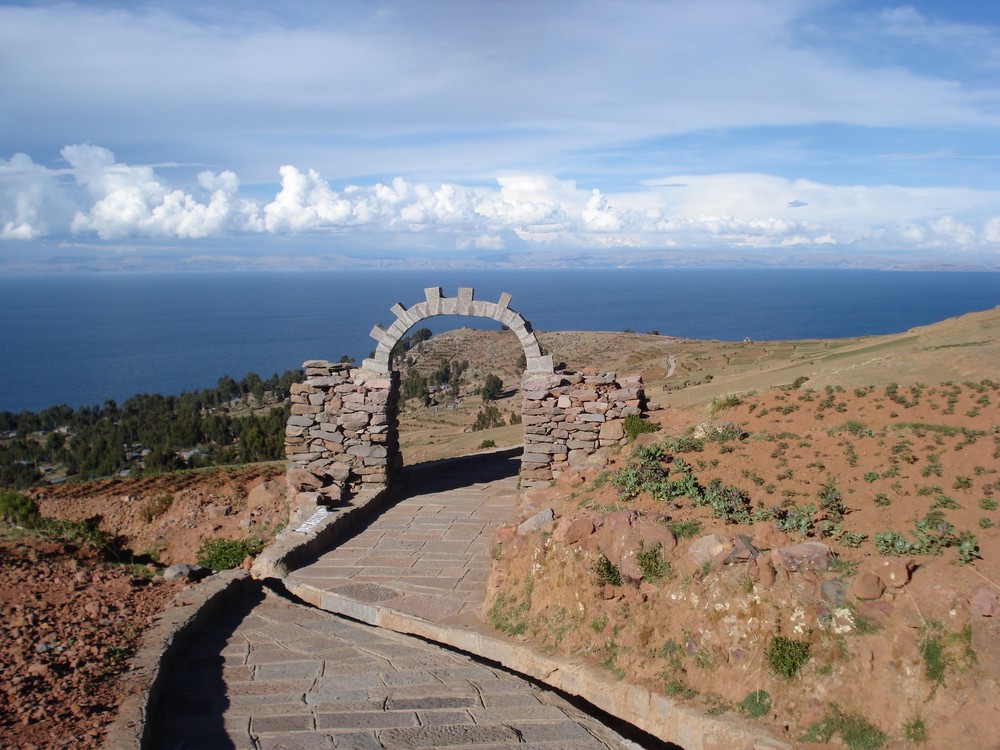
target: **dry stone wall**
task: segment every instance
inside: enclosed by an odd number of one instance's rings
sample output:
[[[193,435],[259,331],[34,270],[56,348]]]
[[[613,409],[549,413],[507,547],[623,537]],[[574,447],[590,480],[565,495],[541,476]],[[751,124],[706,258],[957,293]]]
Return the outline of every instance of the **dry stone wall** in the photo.
[[[602,373],[586,370],[580,373],[526,374],[522,382],[524,439],[524,453],[522,457],[521,482],[524,487],[544,485],[565,471],[604,467],[608,461],[608,448],[625,443],[624,418],[630,414],[640,415],[646,406],[642,378],[638,375],[617,377],[614,372]]]
[[[390,484],[401,464],[398,441],[397,403],[399,390],[399,373],[378,374],[344,364],[313,360],[304,363],[305,380],[291,387],[291,414],[286,426],[287,481],[290,500],[298,504],[327,505],[368,489],[379,489]]]
[[[525,351],[526,371],[523,381],[524,452],[521,473],[523,487],[545,484],[569,469],[604,468],[609,447],[625,442],[623,419],[630,414],[640,414],[645,407],[641,376],[618,377],[612,372],[554,373],[551,356],[543,354],[529,323],[509,307],[511,295],[503,293],[497,303],[475,300],[472,288],[459,288],[457,298],[444,297],[440,288],[427,288],[424,301],[407,308],[397,303],[391,309],[397,320],[387,329],[375,325],[370,334],[377,344],[375,353],[359,367],[319,360],[304,362],[305,381],[291,387],[291,415],[286,426],[287,482],[290,502],[301,505],[328,505],[365,491],[382,489],[392,483],[402,465],[398,437],[399,373],[392,369],[392,348],[410,328],[427,318],[439,315],[465,315],[490,318],[509,327]]]

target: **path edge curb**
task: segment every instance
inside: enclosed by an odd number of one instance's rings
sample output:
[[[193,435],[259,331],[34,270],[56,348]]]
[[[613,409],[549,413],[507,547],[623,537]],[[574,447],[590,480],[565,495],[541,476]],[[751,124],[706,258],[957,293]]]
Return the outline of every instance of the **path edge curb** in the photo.
[[[186,647],[213,616],[253,585],[257,585],[244,570],[235,569],[218,573],[179,592],[167,607],[157,615],[155,624],[144,633],[141,647],[129,661],[129,670],[123,675],[121,684],[126,693],[113,721],[109,726],[101,746],[103,750],[143,750],[151,745],[149,718],[154,714],[163,688],[163,678],[182,649]]]
[[[316,608],[406,635],[413,635],[498,664],[509,670],[571,695],[580,697],[600,709],[664,741],[678,744],[689,750],[717,750],[721,748],[739,748],[743,750],[791,750],[792,745],[767,731],[739,718],[709,716],[643,687],[609,679],[603,672],[589,666],[540,654],[526,645],[515,643],[470,629],[447,626],[376,604],[359,602],[303,584],[284,579],[279,582],[290,595]]]

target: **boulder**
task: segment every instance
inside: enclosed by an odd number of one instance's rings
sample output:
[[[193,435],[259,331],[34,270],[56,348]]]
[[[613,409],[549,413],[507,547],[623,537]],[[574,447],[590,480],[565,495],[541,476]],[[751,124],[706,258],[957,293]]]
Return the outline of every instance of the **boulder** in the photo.
[[[612,563],[618,565],[628,548],[632,534],[632,521],[637,515],[635,511],[624,510],[610,513],[605,515],[596,533],[598,548]]]
[[[901,588],[908,584],[913,566],[912,560],[903,558],[893,557],[879,562],[874,568],[873,571],[882,581],[887,588]]]
[[[983,617],[993,617],[1000,614],[1000,597],[992,590],[983,585],[978,585],[973,588],[970,600],[970,610],[973,615]]]
[[[286,475],[286,481],[289,485],[294,487],[299,490],[317,489],[323,485],[322,479],[306,469],[293,466],[288,468]]]
[[[247,497],[247,508],[251,511],[270,506],[281,501],[284,497],[285,493],[285,486],[283,482],[272,480],[267,480],[254,487],[249,493]]]
[[[593,534],[595,530],[594,522],[589,518],[580,517],[575,518],[565,518],[561,519],[553,534],[554,540],[567,545],[574,545],[579,543]]]
[[[523,535],[544,529],[554,523],[554,512],[552,508],[546,508],[523,522],[518,527],[518,533]]]
[[[849,586],[842,579],[828,579],[823,581],[820,586],[821,595],[826,601],[835,606],[839,606],[845,602]]]
[[[170,566],[164,571],[163,576],[164,580],[178,580],[197,581],[209,575],[211,572],[197,564],[175,564]]]
[[[642,514],[632,523],[644,549],[651,549],[659,545],[664,555],[674,549],[677,543],[676,536],[664,522],[667,519],[663,516]]]
[[[699,538],[693,541],[688,548],[687,557],[698,568],[710,562],[720,554],[731,548],[732,543],[730,539],[722,535],[710,534]]]
[[[883,594],[885,587],[881,579],[876,575],[867,571],[863,571],[853,578],[851,586],[851,593],[856,599],[863,600],[872,600],[879,599]]]
[[[606,441],[616,441],[621,439],[625,436],[623,424],[620,420],[611,420],[603,423],[600,428],[599,435],[599,440],[603,442]]]
[[[831,550],[828,545],[816,542],[804,542],[790,546],[778,548],[771,552],[772,561],[777,565],[790,572],[795,572],[803,570],[825,570],[829,568],[831,556]]]

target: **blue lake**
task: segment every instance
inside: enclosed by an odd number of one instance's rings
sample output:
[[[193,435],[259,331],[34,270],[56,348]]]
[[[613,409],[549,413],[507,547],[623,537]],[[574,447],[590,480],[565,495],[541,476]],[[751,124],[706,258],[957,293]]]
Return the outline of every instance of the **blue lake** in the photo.
[[[422,300],[424,287],[439,286],[451,297],[463,286],[475,287],[477,299],[497,300],[503,291],[513,294],[511,306],[540,330],[656,330],[665,335],[723,340],[833,338],[889,333],[1000,305],[1000,274],[981,273],[818,270],[578,270],[333,271],[321,272],[166,274],[102,274],[0,277],[0,411],[39,410],[55,404],[99,404],[110,397],[120,402],[139,392],[177,393],[214,386],[223,374],[239,378],[252,371],[266,377],[314,358],[365,357],[375,344],[367,335],[374,324],[394,321],[389,309],[397,301],[409,306]],[[497,323],[470,318],[438,318],[427,322],[435,333],[461,326],[495,327]]]

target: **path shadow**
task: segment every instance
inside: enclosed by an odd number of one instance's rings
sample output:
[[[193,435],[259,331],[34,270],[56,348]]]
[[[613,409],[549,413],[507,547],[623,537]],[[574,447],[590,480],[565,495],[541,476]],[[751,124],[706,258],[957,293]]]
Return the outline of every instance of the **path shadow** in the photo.
[[[249,741],[249,727],[225,727],[224,716],[230,705],[225,683],[226,656],[224,652],[240,625],[265,598],[261,585],[248,585],[211,615],[204,624],[195,626],[183,639],[183,643],[176,643],[163,656],[160,675],[154,688],[154,701],[145,731],[145,747],[155,750],[233,750],[237,747],[246,747]],[[229,662],[229,669],[243,669],[240,659]],[[229,732],[239,733],[242,739],[237,746]]]
[[[486,483],[516,476],[520,468],[520,459],[524,448],[519,447],[422,463],[404,468],[393,494],[393,502],[429,492],[442,492],[469,486],[478,483]]]
[[[300,569],[316,563],[327,551],[360,535],[381,515],[410,498],[423,494],[445,492],[482,483],[487,483],[517,476],[520,469],[520,458],[524,449],[520,446],[513,448],[417,464],[403,469],[399,478],[386,498],[358,509],[348,525],[329,534],[320,545],[299,551],[294,558],[293,568]]]

